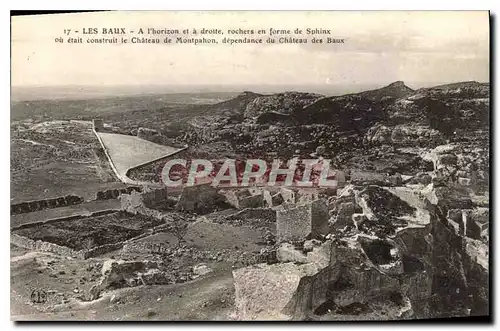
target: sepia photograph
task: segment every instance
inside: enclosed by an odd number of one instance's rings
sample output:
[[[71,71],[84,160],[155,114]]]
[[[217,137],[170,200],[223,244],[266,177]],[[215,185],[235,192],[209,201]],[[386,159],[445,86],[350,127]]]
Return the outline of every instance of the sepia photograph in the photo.
[[[490,26],[492,18],[489,11],[97,11],[57,13],[11,12],[10,171],[10,318],[14,321],[300,321],[326,322],[464,320],[491,321],[490,282]]]

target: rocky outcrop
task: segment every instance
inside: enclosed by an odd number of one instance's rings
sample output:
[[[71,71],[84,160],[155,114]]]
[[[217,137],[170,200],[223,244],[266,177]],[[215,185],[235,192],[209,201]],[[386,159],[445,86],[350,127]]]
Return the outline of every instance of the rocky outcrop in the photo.
[[[282,115],[291,115],[294,111],[299,110],[310,104],[323,96],[311,93],[290,92],[280,93],[267,96],[261,96],[256,98],[251,102],[247,106],[244,113],[245,118],[252,118],[268,112],[275,112]]]
[[[249,104],[256,99],[264,95],[248,91],[245,91],[232,99],[225,101],[212,105],[204,105],[203,108],[206,109],[205,113],[209,115],[219,115],[225,116],[232,117],[237,119],[242,118]]]
[[[294,113],[296,123],[301,125],[316,124],[323,124],[327,123],[335,127],[339,131],[363,130],[372,125],[377,121],[382,120],[385,116],[380,105],[358,95],[346,95],[348,96],[332,97],[319,99],[313,103]]]
[[[381,124],[377,124],[369,129],[364,138],[364,143],[372,145],[380,145],[387,144],[399,146],[412,146],[416,145],[425,146],[429,145],[434,146],[441,143],[444,143],[444,137],[440,132],[425,125],[414,125],[402,124],[394,126],[388,126]]]
[[[267,265],[263,264],[234,271],[238,317],[244,319],[347,319],[396,319],[483,315],[488,314],[488,245],[481,238],[480,233],[486,231],[489,216],[486,208],[478,209],[456,195],[445,193],[442,187],[432,190],[431,202],[417,188],[403,187],[355,186],[350,185],[343,189],[338,196],[330,205],[330,227],[333,234],[326,236],[333,239],[325,242],[283,237],[276,253],[278,264]],[[270,298],[267,293],[281,293],[278,297]],[[278,230],[280,219],[278,211]]]
[[[489,83],[481,83],[474,81],[470,81],[468,82],[463,82],[441,85],[429,88],[423,88],[416,91],[418,94],[422,94],[429,95],[435,97],[439,97],[458,98],[462,99],[481,98],[488,98],[490,90]]]
[[[395,243],[391,241],[374,240],[367,236],[357,235],[338,242],[327,241],[306,255],[288,245],[282,245],[277,256],[284,263],[269,265],[262,264],[233,271],[236,291],[236,304],[239,318],[245,320],[260,319],[295,319],[300,320],[317,317],[328,314],[332,317],[343,315],[355,306],[364,306],[376,301],[381,307],[393,305],[392,318],[403,318],[411,315],[412,309],[411,300],[419,301],[430,296],[430,282],[428,277],[422,278],[426,268],[419,268],[419,264],[399,251]]]
[[[327,275],[321,271],[328,266],[329,256],[329,249],[324,249],[322,254],[326,254],[326,258],[318,258],[301,260],[302,264],[291,262],[275,264],[258,264],[232,271],[235,284],[235,303],[239,320],[285,320],[290,319],[296,306],[302,306],[301,298],[296,292],[305,293],[304,285],[309,279],[318,277],[324,279]],[[293,256],[288,256],[281,253],[280,258],[294,260]],[[316,295],[322,296],[320,292],[325,290],[318,287]],[[287,247],[289,254],[293,254],[294,248]],[[332,243],[327,241],[324,245],[328,248]],[[300,251],[294,254],[301,256]]]

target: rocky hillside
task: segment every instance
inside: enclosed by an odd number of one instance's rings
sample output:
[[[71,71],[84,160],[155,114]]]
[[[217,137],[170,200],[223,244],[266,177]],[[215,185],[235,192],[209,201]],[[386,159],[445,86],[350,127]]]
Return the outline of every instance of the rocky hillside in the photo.
[[[253,118],[268,112],[274,112],[286,115],[289,115],[304,108],[324,96],[312,93],[285,92],[271,95],[257,97],[250,103],[248,105],[245,110],[245,118]]]
[[[246,92],[234,99],[208,107],[203,116],[197,117],[191,121],[192,126],[183,137],[177,137],[181,142],[196,146],[201,144],[225,142],[232,146],[232,152],[257,154],[276,153],[285,153],[280,146],[291,146],[285,150],[292,154],[297,150],[302,154],[314,153],[318,147],[325,146],[326,155],[340,155],[351,150],[354,145],[360,148],[372,148],[390,143],[402,147],[407,146],[435,147],[446,142],[473,139],[484,141],[488,136],[483,134],[489,127],[489,84],[470,82],[452,84],[414,90],[408,87],[402,82],[396,82],[379,89],[341,96],[328,97],[312,93],[288,92],[269,95],[262,95]]]

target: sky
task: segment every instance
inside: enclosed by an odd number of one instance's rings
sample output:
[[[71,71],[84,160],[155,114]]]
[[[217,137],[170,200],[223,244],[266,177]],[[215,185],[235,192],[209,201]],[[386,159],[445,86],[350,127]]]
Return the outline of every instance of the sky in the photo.
[[[65,14],[13,17],[11,24],[11,83],[16,87],[82,85],[97,86],[131,85],[282,85],[382,85],[401,80],[410,86],[417,87],[432,84],[474,80],[482,82],[489,82],[489,15],[487,11],[409,12],[336,12],[332,11],[314,12],[141,12],[114,12]],[[55,37],[64,37],[63,29],[106,28],[121,27],[134,30],[141,28],[194,28],[293,29],[318,28],[331,30],[332,37],[345,39],[345,44],[301,45],[294,44],[254,45],[187,45],[183,44],[161,45],[142,44],[110,45],[55,43]]]

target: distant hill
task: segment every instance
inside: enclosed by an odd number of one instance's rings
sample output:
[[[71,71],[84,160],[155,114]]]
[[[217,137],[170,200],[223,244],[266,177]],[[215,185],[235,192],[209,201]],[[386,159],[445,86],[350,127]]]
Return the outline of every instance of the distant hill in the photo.
[[[403,98],[414,93],[414,90],[405,85],[403,81],[398,81],[381,88],[362,92],[355,94],[364,98],[375,101],[379,101],[386,97],[395,98]]]
[[[329,97],[320,94],[303,92],[284,92],[266,95],[246,91],[232,99],[212,105],[203,105],[202,115],[191,121],[199,127],[206,127],[208,123],[217,122],[239,123],[246,120],[254,121],[259,124],[281,123],[286,126],[317,124],[330,124],[340,131],[363,130],[380,121],[389,125],[397,125],[411,122],[420,125],[427,125],[447,134],[452,134],[456,128],[467,127],[476,128],[485,126],[488,122],[488,101],[480,100],[489,97],[489,84],[472,81],[448,84],[414,90],[400,80],[383,87],[347,95]]]
[[[428,88],[423,88],[423,90],[428,89],[443,89],[441,90],[448,89],[469,88],[483,88],[488,87],[489,89],[489,83],[482,83],[475,81],[467,81],[463,82],[453,83],[440,85]]]
[[[482,83],[474,81],[466,81],[468,82],[463,82],[440,85],[428,88],[421,88],[416,91],[416,97],[424,95],[429,96],[439,97],[464,98],[489,98],[490,88],[489,83]]]

